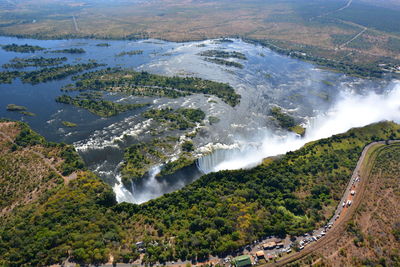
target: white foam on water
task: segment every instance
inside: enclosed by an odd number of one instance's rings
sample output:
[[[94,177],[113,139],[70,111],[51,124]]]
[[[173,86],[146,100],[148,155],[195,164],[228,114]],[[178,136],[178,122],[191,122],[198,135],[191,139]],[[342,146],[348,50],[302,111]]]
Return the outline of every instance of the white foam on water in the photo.
[[[281,154],[298,149],[308,142],[329,137],[336,134],[341,133],[355,127],[361,127],[376,122],[384,120],[388,120],[400,122],[400,82],[396,81],[393,85],[391,90],[383,94],[370,93],[366,95],[357,95],[347,92],[341,94],[335,104],[326,113],[322,114],[311,120],[307,129],[306,135],[302,138],[293,133],[289,133],[285,136],[281,136],[275,135],[267,130],[261,133],[257,132],[260,136],[260,144],[257,146],[247,144],[245,140],[241,140],[241,144],[239,148],[218,150],[198,160],[199,169],[206,173],[224,170],[229,170],[247,168],[260,164],[263,159],[270,156]]]

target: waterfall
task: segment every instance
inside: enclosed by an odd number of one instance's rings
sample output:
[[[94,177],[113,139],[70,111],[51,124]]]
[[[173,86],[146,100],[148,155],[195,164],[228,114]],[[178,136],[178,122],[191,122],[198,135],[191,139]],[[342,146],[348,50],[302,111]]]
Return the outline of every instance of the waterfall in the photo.
[[[147,178],[142,179],[144,180],[144,184],[141,185],[140,192],[138,192],[138,189],[134,182],[131,183],[132,187],[131,186],[131,191],[126,188],[121,181],[121,176],[119,173],[116,177],[118,182],[114,185],[113,189],[116,195],[117,202],[126,202],[139,204],[145,202],[162,194],[162,186],[156,179],[157,174],[161,171],[161,166],[155,166],[150,169]]]
[[[132,183],[133,200],[132,203],[140,204],[154,198],[161,196],[164,192],[163,187],[163,183],[157,181],[156,176],[160,173],[162,165],[156,165],[151,168],[146,176],[136,183]]]
[[[223,163],[231,160],[239,155],[242,151],[238,148],[232,148],[230,149],[217,149],[215,150],[209,154],[200,158],[196,161],[196,164],[199,170],[205,174],[225,169],[220,165]]]
[[[133,194],[127,189],[126,189],[121,180],[122,178],[120,174],[119,173],[116,177],[117,181],[118,181],[113,187],[113,191],[115,192],[116,196],[117,202],[125,202],[134,203],[135,201]]]

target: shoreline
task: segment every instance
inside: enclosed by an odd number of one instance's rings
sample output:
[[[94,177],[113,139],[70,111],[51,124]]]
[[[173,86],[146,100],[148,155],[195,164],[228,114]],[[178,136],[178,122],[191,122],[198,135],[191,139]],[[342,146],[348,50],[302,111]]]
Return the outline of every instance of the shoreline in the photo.
[[[47,40],[77,40],[84,39],[104,41],[136,41],[157,40],[167,42],[181,43],[198,42],[207,40],[230,39],[238,39],[246,43],[265,47],[281,55],[287,56],[291,58],[296,59],[313,64],[323,69],[326,69],[351,76],[367,79],[385,79],[398,78],[400,77],[400,73],[392,72],[373,67],[366,67],[365,64],[350,64],[328,58],[324,58],[311,55],[299,50],[280,47],[270,42],[274,40],[264,39],[250,38],[238,35],[230,36],[223,36],[212,38],[196,38],[180,40],[157,38],[149,36],[144,36],[143,38],[137,37],[104,37],[89,35],[73,35],[53,37],[49,37],[29,35],[20,35],[4,34],[0,33],[0,36],[7,37],[11,37],[19,39],[29,39],[46,41]],[[393,77],[385,77],[389,75]]]

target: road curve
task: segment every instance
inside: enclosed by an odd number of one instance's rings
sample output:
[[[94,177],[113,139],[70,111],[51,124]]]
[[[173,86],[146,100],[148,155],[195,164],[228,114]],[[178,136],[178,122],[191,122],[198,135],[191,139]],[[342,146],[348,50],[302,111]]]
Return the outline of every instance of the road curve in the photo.
[[[335,222],[331,230],[326,233],[326,236],[315,242],[307,246],[301,251],[286,257],[273,263],[269,263],[260,266],[282,266],[303,258],[318,249],[319,249],[336,240],[338,235],[345,231],[347,226],[347,222],[350,221],[353,215],[361,202],[366,189],[365,187],[367,183],[369,172],[368,168],[362,168],[367,155],[370,150],[380,145],[384,145],[387,141],[380,141],[371,143],[364,148],[354,170],[351,178],[340,202],[335,212],[335,216],[341,208],[341,204],[349,197],[350,191],[353,185],[354,178],[360,175],[361,179],[357,186],[357,193],[353,199],[353,204],[347,209],[343,210],[342,214],[339,219]],[[400,142],[400,140],[389,140],[390,144]],[[369,160],[370,158],[366,159]]]

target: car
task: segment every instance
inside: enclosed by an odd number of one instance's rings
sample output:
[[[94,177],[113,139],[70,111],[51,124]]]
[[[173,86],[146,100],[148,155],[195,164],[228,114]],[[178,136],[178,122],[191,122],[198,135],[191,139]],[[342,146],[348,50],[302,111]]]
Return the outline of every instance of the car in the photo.
[[[300,250],[304,249],[304,246],[300,246],[299,248]]]

